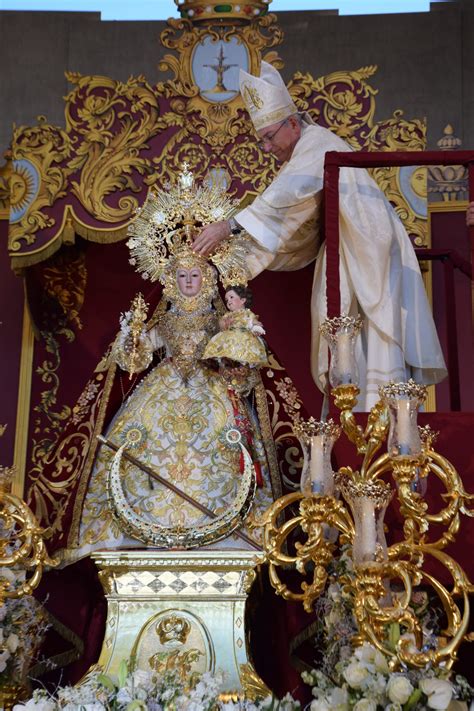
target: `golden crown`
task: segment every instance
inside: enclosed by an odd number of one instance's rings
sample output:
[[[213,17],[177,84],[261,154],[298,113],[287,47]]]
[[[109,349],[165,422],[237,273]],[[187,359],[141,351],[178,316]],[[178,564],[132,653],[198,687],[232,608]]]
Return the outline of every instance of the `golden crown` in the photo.
[[[194,23],[214,25],[219,24],[231,24],[249,22],[266,14],[271,0],[244,0],[241,2],[238,0],[228,0],[224,2],[208,2],[205,0],[175,0],[182,19],[187,19]]]
[[[226,194],[224,189],[211,181],[197,186],[188,164],[184,163],[183,168],[174,184],[168,184],[161,190],[152,187],[143,206],[136,211],[137,218],[130,226],[128,230],[129,239],[127,243],[131,254],[130,262],[144,278],[165,283],[167,268],[172,260],[185,251],[191,253],[193,240],[203,225],[227,219],[233,214],[238,206],[238,200],[232,199]],[[248,277],[245,264],[246,250],[246,237],[240,236],[221,242],[209,259],[218,269],[224,287],[238,284],[247,285]]]

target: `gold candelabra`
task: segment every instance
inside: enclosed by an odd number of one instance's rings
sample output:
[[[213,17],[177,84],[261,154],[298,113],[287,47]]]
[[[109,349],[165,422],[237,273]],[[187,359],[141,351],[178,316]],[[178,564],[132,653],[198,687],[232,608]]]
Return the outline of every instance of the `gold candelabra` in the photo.
[[[45,565],[54,567],[58,564],[49,558],[43,539],[43,532],[31,510],[24,501],[11,493],[11,483],[15,468],[1,466],[0,472],[0,606],[8,598],[19,598],[30,594],[38,585],[41,579]]]
[[[365,430],[357,424],[353,411],[359,392],[352,348],[361,323],[348,317],[327,322],[322,328],[331,348],[330,380],[335,404],[340,411],[341,428],[332,422],[318,423],[311,419],[296,428],[304,453],[301,491],[282,496],[267,511],[264,522],[264,544],[271,583],[279,595],[288,600],[301,602],[308,613],[327,586],[330,565],[337,556],[341,546],[351,546],[352,573],[342,575],[338,582],[349,592],[358,633],[353,640],[354,646],[367,641],[388,656],[392,670],[404,665],[421,668],[431,664],[452,668],[460,643],[473,637],[467,633],[469,617],[469,594],[474,588],[462,567],[445,549],[455,538],[460,528],[460,514],[474,516],[474,496],[466,493],[459,474],[450,462],[434,450],[436,435],[430,428],[417,426],[417,412],[426,395],[425,387],[412,382],[392,383],[380,388],[380,400],[369,413]],[[426,639],[427,634],[413,604],[413,593],[422,588],[442,607],[444,627],[435,638]],[[342,430],[363,458],[358,471],[347,466],[334,473],[331,464],[331,448]],[[403,522],[400,539],[388,545],[385,539],[384,515],[390,501],[397,502]],[[437,490],[442,489],[440,510],[433,511],[424,494],[433,477],[438,481]],[[288,583],[287,569],[296,570],[299,574],[296,584],[294,574]],[[376,456],[386,440],[387,451]],[[399,630],[394,642],[393,628]]]

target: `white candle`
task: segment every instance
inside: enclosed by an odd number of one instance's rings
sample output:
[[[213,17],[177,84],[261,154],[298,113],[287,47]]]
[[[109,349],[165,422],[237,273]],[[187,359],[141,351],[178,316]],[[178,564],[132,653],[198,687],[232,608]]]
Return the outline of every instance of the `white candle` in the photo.
[[[401,399],[398,401],[397,414],[397,428],[398,450],[399,454],[410,454],[411,449],[410,445],[412,437],[411,436],[411,432],[410,401],[407,399]]]
[[[341,384],[352,383],[352,351],[351,334],[343,331],[337,334],[337,348],[339,369]]]
[[[360,562],[371,561],[375,560],[376,544],[377,540],[376,533],[375,508],[373,500],[368,497],[363,496],[360,501],[361,528],[360,545]]]
[[[325,494],[324,487],[325,472],[324,461],[324,439],[322,435],[316,435],[311,437],[310,471],[311,487],[312,493]]]

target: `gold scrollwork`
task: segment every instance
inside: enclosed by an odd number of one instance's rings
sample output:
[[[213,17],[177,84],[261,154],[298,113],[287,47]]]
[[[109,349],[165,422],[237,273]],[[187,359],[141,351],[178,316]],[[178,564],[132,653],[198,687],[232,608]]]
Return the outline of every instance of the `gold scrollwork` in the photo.
[[[150,138],[169,126],[166,119],[159,115],[158,97],[143,76],[132,77],[126,83],[99,76],[83,76],[69,71],[65,77],[77,87],[66,97],[66,124],[68,133],[81,136],[82,140],[78,146],[74,157],[69,163],[68,168],[73,171],[80,171],[79,181],[72,181],[72,192],[92,216],[105,222],[120,222],[128,219],[139,203],[133,195],[128,194],[121,197],[116,207],[106,201],[107,196],[117,191],[139,192],[133,173],[150,176],[153,172],[151,162],[139,153]],[[129,101],[132,107],[127,111],[124,107]]]
[[[377,66],[367,66],[354,71],[340,71],[331,73],[315,80],[309,73],[297,72],[288,87],[299,109],[307,112],[317,123],[321,122],[344,139],[353,147],[357,149],[361,146],[356,134],[359,129],[372,125],[375,109],[375,96],[378,92],[365,81],[377,71]]]
[[[25,194],[26,186],[22,171],[15,168],[15,162],[26,161],[38,184],[34,198],[23,215],[20,211],[17,222],[10,222],[9,235],[9,251],[14,253],[20,251],[23,242],[29,245],[35,243],[35,233],[39,230],[51,227],[55,224],[55,219],[45,213],[42,209],[52,206],[56,200],[66,194],[67,180],[72,168],[65,166],[65,161],[71,154],[71,139],[67,132],[60,128],[47,123],[45,116],[40,116],[38,125],[30,128],[24,126],[14,129],[12,143],[13,166],[10,181],[10,208],[15,208],[21,201]]]

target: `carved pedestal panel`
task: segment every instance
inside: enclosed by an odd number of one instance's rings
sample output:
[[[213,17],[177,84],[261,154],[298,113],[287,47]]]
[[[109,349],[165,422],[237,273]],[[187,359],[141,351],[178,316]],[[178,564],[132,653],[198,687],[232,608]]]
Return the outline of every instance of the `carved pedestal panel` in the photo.
[[[116,675],[121,660],[133,656],[139,669],[162,672],[166,669],[177,669],[189,676],[195,672],[199,673],[222,670],[225,674],[224,692],[244,693],[251,698],[257,695],[266,695],[268,691],[253,669],[248,655],[245,624],[245,605],[248,592],[255,576],[254,567],[256,562],[255,553],[240,551],[155,551],[157,550],[97,552],[93,555],[108,602],[106,632],[98,664],[105,673]]]

